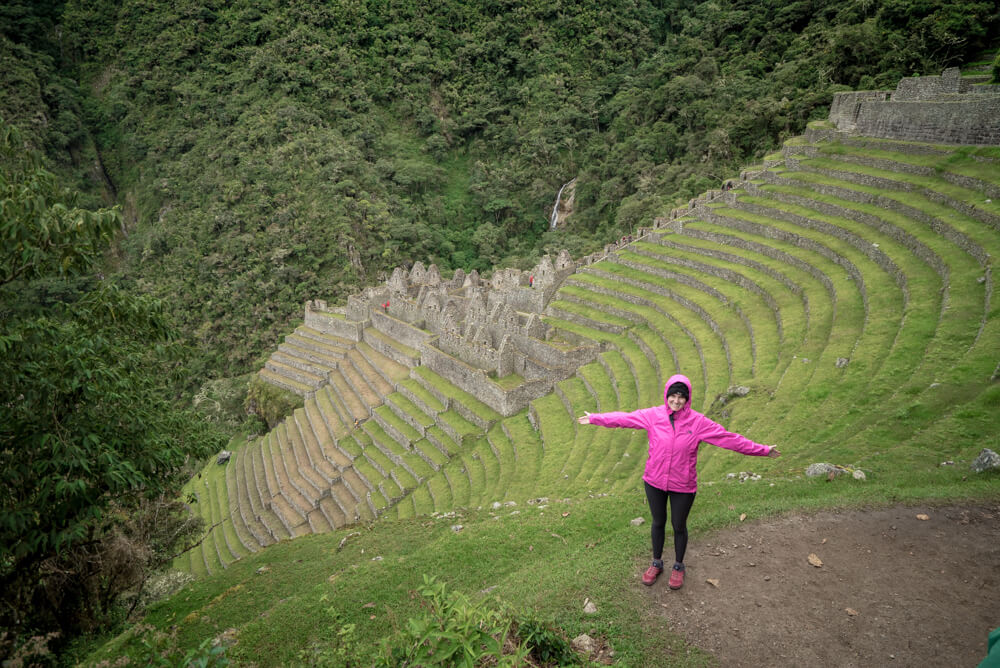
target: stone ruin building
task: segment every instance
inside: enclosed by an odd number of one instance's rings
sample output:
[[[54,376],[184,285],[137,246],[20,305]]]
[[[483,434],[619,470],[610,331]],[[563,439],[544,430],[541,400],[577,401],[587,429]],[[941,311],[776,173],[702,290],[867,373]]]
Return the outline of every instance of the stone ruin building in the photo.
[[[989,85],[990,75],[962,76],[959,68],[948,68],[939,76],[908,77],[900,80],[895,91],[856,91],[835,93],[830,109],[829,120],[838,130],[876,138],[951,144],[994,145],[1000,143],[1000,115],[997,102],[1000,85]]]
[[[513,269],[498,270],[487,281],[474,270],[467,274],[459,268],[449,280],[442,277],[436,265],[417,262],[408,270],[398,266],[387,281],[348,297],[345,307],[332,307],[320,299],[306,302],[304,326],[353,343],[363,342],[387,357],[410,368],[424,365],[503,415],[512,415],[526,406],[529,401],[549,393],[555,383],[572,375],[579,366],[592,360],[599,351],[595,344],[572,344],[551,342],[551,329],[540,317],[562,283],[578,266],[564,250],[554,260],[547,254],[530,272]],[[272,364],[265,368],[298,381],[310,380],[294,370],[316,372],[315,366]],[[262,374],[263,379],[301,394],[306,393],[299,383],[284,383],[272,374]],[[323,386],[312,381],[313,391]]]

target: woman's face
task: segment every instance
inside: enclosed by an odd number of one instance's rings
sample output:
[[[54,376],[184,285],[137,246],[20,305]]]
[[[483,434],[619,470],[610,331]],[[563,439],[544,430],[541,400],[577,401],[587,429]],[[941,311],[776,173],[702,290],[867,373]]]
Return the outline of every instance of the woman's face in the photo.
[[[678,393],[668,395],[667,402],[668,408],[673,411],[678,411],[683,408],[687,401],[684,396]]]

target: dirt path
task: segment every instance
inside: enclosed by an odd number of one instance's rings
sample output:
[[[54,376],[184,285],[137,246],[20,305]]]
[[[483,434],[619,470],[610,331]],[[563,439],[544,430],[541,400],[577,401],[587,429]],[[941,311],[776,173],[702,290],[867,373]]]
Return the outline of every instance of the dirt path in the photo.
[[[981,506],[902,507],[865,511],[830,511],[744,524],[691,542],[686,558],[687,574],[684,588],[672,592],[663,577],[648,591],[656,611],[692,644],[714,654],[722,666],[854,666],[975,667],[986,655],[988,633],[1000,625],[1000,503]],[[822,560],[821,568],[809,564],[810,553]],[[669,529],[665,558],[673,557]]]

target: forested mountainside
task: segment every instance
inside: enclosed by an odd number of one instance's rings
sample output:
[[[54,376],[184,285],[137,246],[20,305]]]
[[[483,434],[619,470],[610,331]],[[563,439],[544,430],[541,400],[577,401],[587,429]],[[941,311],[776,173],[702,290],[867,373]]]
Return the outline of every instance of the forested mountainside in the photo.
[[[909,0],[834,2],[827,0],[568,2],[562,0],[401,2],[121,2],[23,2],[0,7],[0,114],[45,152],[65,180],[87,191],[90,202],[122,205],[126,230],[107,271],[129,289],[165,298],[185,335],[200,351],[188,362],[192,379],[245,373],[269,350],[308,297],[338,300],[396,265],[436,262],[443,271],[529,265],[544,251],[565,247],[578,256],[715,184],[825,113],[834,90],[892,87],[900,77],[971,59],[998,32],[996,2],[916,2]],[[548,231],[548,218],[557,190],[576,177],[575,209],[562,229]]]

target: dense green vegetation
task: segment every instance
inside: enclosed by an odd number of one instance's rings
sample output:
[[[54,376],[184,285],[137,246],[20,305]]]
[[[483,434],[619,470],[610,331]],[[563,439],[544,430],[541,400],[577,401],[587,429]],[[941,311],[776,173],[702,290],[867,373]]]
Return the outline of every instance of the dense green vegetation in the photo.
[[[20,126],[75,180],[92,179],[91,193],[123,204],[128,232],[115,257],[133,289],[165,298],[199,352],[190,362],[194,380],[245,373],[288,327],[306,297],[342,298],[396,265],[431,260],[445,270],[528,264],[543,251],[564,246],[579,254],[628,231],[728,176],[825,112],[832,90],[893,86],[900,76],[936,71],[982,49],[997,24],[996,7],[988,2],[708,2],[572,3],[541,0],[528,3],[370,3],[172,3],[16,3],[6,7],[0,43],[5,95],[0,111]],[[547,232],[548,213],[559,185],[577,176],[576,208],[565,231]]]
[[[0,652],[6,656],[32,634],[61,642],[108,622],[123,592],[141,586],[151,570],[167,563],[176,549],[199,531],[175,498],[181,484],[191,473],[187,460],[203,457],[224,442],[189,411],[177,409],[171,399],[181,351],[162,303],[148,296],[131,294],[110,282],[88,276],[120,224],[118,210],[90,211],[77,206],[73,193],[60,186],[53,175],[40,167],[38,156],[25,148],[19,134],[0,120],[0,303],[0,583]]]

